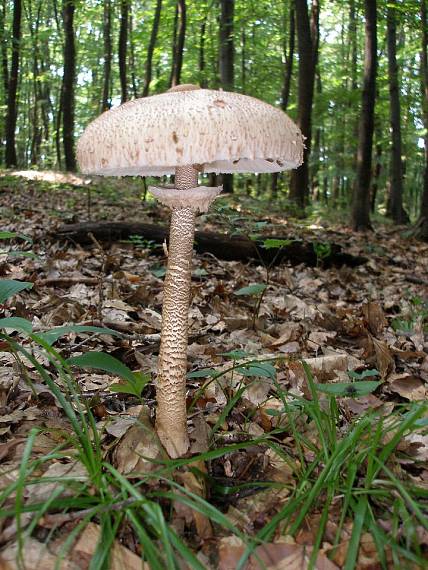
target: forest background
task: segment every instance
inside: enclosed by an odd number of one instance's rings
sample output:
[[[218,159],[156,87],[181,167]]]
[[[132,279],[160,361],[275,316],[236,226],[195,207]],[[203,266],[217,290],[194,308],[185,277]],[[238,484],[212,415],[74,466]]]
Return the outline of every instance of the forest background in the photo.
[[[305,164],[293,174],[223,177],[226,191],[243,189],[256,196],[286,196],[299,210],[320,202],[330,208],[351,208],[351,224],[356,231],[370,228],[370,214],[386,215],[396,223],[416,222],[416,234],[428,239],[428,115],[427,0],[311,0],[280,1],[262,0],[85,0],[2,0],[0,11],[1,75],[0,164],[7,167],[76,170],[75,142],[87,124],[101,112],[130,99],[160,93],[179,83],[194,83],[206,88],[235,90],[281,106],[300,126],[306,138]]]

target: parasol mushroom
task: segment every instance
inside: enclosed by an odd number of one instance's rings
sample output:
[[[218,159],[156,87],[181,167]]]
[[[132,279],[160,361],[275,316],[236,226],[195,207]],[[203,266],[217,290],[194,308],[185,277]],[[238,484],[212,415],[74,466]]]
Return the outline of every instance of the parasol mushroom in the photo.
[[[128,102],[101,115],[88,126],[79,140],[77,151],[78,160],[83,173],[109,176],[142,175],[158,176],[175,174],[175,188],[150,188],[153,195],[172,210],[171,217],[167,273],[165,279],[163,299],[161,340],[158,364],[156,430],[169,455],[174,458],[184,455],[189,447],[186,413],[186,388],[188,325],[191,281],[191,263],[196,212],[205,212],[222,188],[198,186],[198,172],[224,173],[277,172],[297,167],[302,163],[303,149],[303,138],[299,129],[282,111],[260,100],[237,93],[203,89],[190,85],[180,85],[166,93]]]

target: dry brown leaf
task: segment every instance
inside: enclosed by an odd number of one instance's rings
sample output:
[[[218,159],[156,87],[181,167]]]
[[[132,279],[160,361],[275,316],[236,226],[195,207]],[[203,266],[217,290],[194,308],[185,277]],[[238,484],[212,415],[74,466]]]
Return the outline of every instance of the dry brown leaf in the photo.
[[[204,483],[202,479],[196,477],[194,473],[189,471],[178,474],[178,478],[186,489],[192,493],[206,499],[206,491]],[[209,518],[205,516],[201,513],[195,510],[192,510],[192,514],[194,519],[198,536],[203,539],[207,539],[213,537],[213,530]]]
[[[376,337],[371,336],[371,340],[375,351],[377,367],[382,379],[385,379],[388,375],[388,374],[394,370],[395,366],[394,360],[388,347],[386,343],[375,338]]]
[[[58,558],[56,554],[51,552],[49,545],[40,542],[32,538],[26,538],[22,554],[25,570],[55,570],[59,567],[59,570],[83,570],[87,567],[81,565],[70,560],[65,560],[58,566]],[[18,570],[23,567],[17,563],[17,558],[19,550],[18,544],[12,544],[0,553],[0,570]]]
[[[363,314],[368,326],[369,330],[373,335],[378,336],[383,330],[386,327],[387,323],[383,310],[380,304],[376,302],[369,302],[364,304],[362,308]]]
[[[399,375],[391,375],[388,379],[388,389],[411,401],[423,400],[426,399],[427,391],[423,382],[418,378],[412,375],[406,374]]]
[[[280,543],[270,543],[256,547],[255,554],[251,556],[248,562],[245,566],[245,570],[307,570],[311,554],[312,548],[301,545]],[[246,548],[234,537],[229,537],[220,540],[219,554],[220,556],[218,570],[235,570],[240,559]],[[337,566],[327,558],[325,554],[319,553],[313,567],[314,570],[339,570]]]
[[[95,552],[96,546],[101,534],[101,530],[99,526],[93,523],[89,523],[85,528],[74,547],[70,557],[73,562],[77,563],[80,570],[86,570]],[[109,565],[109,570],[150,570],[149,565],[141,560],[141,558],[122,545],[116,540],[111,551]]]
[[[113,462],[120,473],[125,474],[150,472],[157,468],[157,464],[153,460],[163,459],[164,452],[150,421],[148,409],[143,408],[138,418],[137,423],[130,428],[119,442],[114,451],[113,458]]]

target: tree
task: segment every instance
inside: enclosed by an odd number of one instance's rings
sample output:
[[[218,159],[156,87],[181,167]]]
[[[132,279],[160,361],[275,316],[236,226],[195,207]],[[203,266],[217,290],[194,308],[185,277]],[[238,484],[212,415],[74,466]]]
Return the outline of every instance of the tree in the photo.
[[[111,0],[104,0],[103,25],[103,42],[104,52],[103,56],[104,62],[104,67],[103,90],[102,95],[101,110],[105,111],[109,109],[111,105],[110,100],[111,67],[112,55],[111,26]]]
[[[307,0],[295,0],[297,39],[299,59],[298,70],[298,113],[297,122],[303,134],[306,138],[305,142],[304,161],[302,165],[291,173],[290,198],[299,208],[303,209],[307,202],[309,194],[309,160],[311,148],[312,124],[312,107],[314,91],[316,63],[317,61],[319,29],[319,5],[318,0],[312,0],[311,19],[309,18]]]
[[[186,5],[185,0],[177,0],[174,27],[173,52],[173,56],[170,80],[170,88],[180,84],[183,59],[186,31]]]
[[[120,24],[118,48],[119,66],[119,72],[121,91],[121,103],[127,102],[128,98],[127,71],[127,53],[128,31],[129,1],[131,0],[121,0],[120,5]]]
[[[423,119],[425,132],[424,139],[424,149],[425,161],[423,177],[423,186],[419,217],[415,231],[415,235],[420,238],[428,241],[428,56],[427,52],[428,46],[428,26],[426,0],[420,0],[420,7],[421,27],[422,31],[421,38],[421,52],[420,56],[421,66],[422,105],[423,111]]]
[[[144,97],[148,96],[149,92],[150,84],[152,77],[152,65],[153,55],[156,43],[159,27],[162,5],[162,0],[157,0],[154,17],[151,33],[149,44],[147,50],[146,62],[145,67],[145,75],[143,88],[142,95]]]
[[[12,49],[11,66],[8,81],[7,113],[6,118],[6,125],[5,130],[6,140],[5,159],[6,167],[16,166],[17,162],[15,135],[16,128],[18,107],[17,100],[17,93],[20,55],[21,27],[21,21],[22,5],[21,0],[14,0],[13,5],[13,28]]]
[[[283,83],[281,93],[281,108],[286,113],[290,96],[293,67],[295,42],[295,15],[294,4],[291,4],[289,12],[288,39],[288,48],[286,42],[284,41],[283,51],[284,57],[284,66]],[[272,173],[271,184],[271,195],[273,199],[277,198],[279,173]]]
[[[220,0],[219,50],[219,62],[220,82],[223,89],[228,90],[233,90],[234,86],[234,67],[235,53],[233,33],[234,33],[234,20],[235,0]],[[223,174],[222,179],[224,193],[233,193],[233,174]]]
[[[226,90],[233,90],[234,86],[234,57],[235,53],[234,46],[234,37],[233,37],[235,0],[220,0],[220,10],[219,43],[219,67],[221,86]]]
[[[401,122],[401,114],[396,47],[397,40],[396,33],[396,13],[397,11],[396,0],[390,0],[387,7],[387,40],[390,105],[391,145],[390,172],[390,191],[388,203],[387,215],[391,217],[396,224],[409,223],[409,218],[403,206],[403,174],[402,151]]]
[[[74,132],[75,110],[75,96],[74,91],[76,72],[76,55],[74,26],[75,0],[63,0],[64,49],[64,68],[62,88],[62,107],[63,129],[63,137],[64,157],[66,170],[73,171],[76,169],[76,161],[74,149]]]
[[[374,116],[376,93],[377,47],[377,35],[376,0],[365,0],[365,36],[364,69],[362,103],[359,124],[357,163],[357,177],[354,189],[351,219],[352,227],[355,231],[364,231],[371,228],[370,219],[370,188],[374,123]]]

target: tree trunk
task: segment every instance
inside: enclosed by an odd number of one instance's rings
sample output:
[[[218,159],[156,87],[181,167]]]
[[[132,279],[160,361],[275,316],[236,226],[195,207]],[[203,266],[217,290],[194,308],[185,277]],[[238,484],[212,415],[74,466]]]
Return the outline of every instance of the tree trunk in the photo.
[[[159,27],[162,5],[162,0],[157,0],[154,17],[151,33],[150,39],[148,47],[145,68],[145,75],[142,96],[145,97],[149,95],[150,84],[152,77],[152,69],[153,55],[156,43]]]
[[[171,70],[170,86],[173,87],[180,84],[185,40],[186,32],[186,4],[185,0],[177,0],[175,22],[174,30],[173,53],[172,72]]]
[[[354,231],[364,231],[371,228],[370,221],[370,188],[374,123],[374,114],[376,94],[377,43],[377,29],[376,0],[365,0],[365,49],[362,103],[359,125],[358,152],[357,157],[357,177],[354,189],[351,221]]]
[[[104,0],[103,28],[104,62],[104,67],[103,88],[101,108],[102,112],[107,110],[111,107],[110,94],[111,70],[112,52],[111,29],[111,0]]]
[[[293,3],[290,7],[289,19],[288,42],[288,50],[284,46],[284,56],[285,62],[284,75],[284,79],[281,96],[281,107],[285,112],[287,109],[290,95],[291,83],[293,68],[295,41],[295,12]]]
[[[305,138],[304,163],[291,173],[290,198],[297,206],[303,210],[306,204],[309,193],[309,161],[311,146],[312,124],[312,107],[314,88],[318,40],[319,10],[318,0],[313,0],[311,22],[309,17],[307,4],[306,0],[295,0],[297,38],[299,58],[298,75],[298,115],[297,122]]]
[[[428,42],[428,28],[426,0],[420,0],[420,12],[422,25],[421,50],[421,78],[422,96],[423,118],[425,133],[424,139],[425,155],[425,164],[423,178],[423,186],[419,218],[415,228],[415,236],[428,242],[428,56],[427,52]]]
[[[379,186],[379,181],[382,169],[382,146],[380,140],[381,134],[377,132],[376,137],[378,140],[376,145],[375,162],[373,177],[370,194],[370,210],[373,214],[375,212],[377,195]]]
[[[233,90],[234,86],[234,65],[235,53],[233,33],[234,33],[234,18],[235,0],[220,0],[219,45],[219,65],[220,81],[221,85],[224,90]],[[222,179],[223,189],[224,193],[233,193],[233,174],[223,174]]]
[[[42,139],[42,129],[40,113],[41,113],[43,101],[43,95],[41,89],[40,66],[39,31],[41,16],[41,11],[42,5],[40,1],[37,7],[37,16],[33,15],[30,4],[28,10],[29,29],[32,42],[32,52],[33,98],[33,104],[30,105],[31,111],[31,123],[30,127],[32,131],[30,151],[30,163],[33,167],[38,164]]]
[[[14,0],[13,23],[12,55],[11,60],[11,66],[8,84],[8,90],[7,109],[5,133],[6,137],[5,162],[7,167],[16,166],[17,162],[15,138],[15,134],[18,108],[17,101],[17,93],[19,66],[21,34],[21,19],[22,7],[21,0]]]
[[[128,100],[127,71],[127,54],[128,32],[128,28],[129,0],[121,0],[120,5],[120,19],[119,42],[118,47],[119,67],[119,71],[121,91],[121,102],[122,104]]]
[[[6,0],[3,0],[2,7],[0,15],[0,30],[1,52],[1,66],[3,78],[3,101],[5,106],[7,106],[7,102],[9,85],[9,78],[8,59],[6,37]]]
[[[200,31],[199,50],[198,57],[199,79],[199,83],[201,88],[207,88],[207,82],[205,70],[206,69],[205,52],[206,28],[208,13],[206,12],[204,16],[203,20],[200,26]]]
[[[403,175],[402,152],[401,123],[401,115],[397,60],[396,57],[396,15],[397,11],[396,0],[390,0],[387,9],[387,35],[388,69],[390,104],[391,145],[390,168],[390,190],[387,213],[387,216],[392,217],[393,221],[398,224],[408,223],[409,219],[408,215],[403,206]]]
[[[221,10],[220,17],[219,40],[219,63],[220,79],[223,89],[231,91],[234,87],[234,53],[235,55],[233,34],[234,30],[234,12],[235,0],[220,0],[220,6]]]
[[[76,168],[76,161],[74,149],[74,124],[75,112],[74,114],[75,100],[74,93],[76,72],[75,63],[76,58],[74,24],[75,0],[63,0],[64,47],[64,69],[62,87],[62,108],[63,130],[63,140],[65,167],[67,171],[74,171]]]

